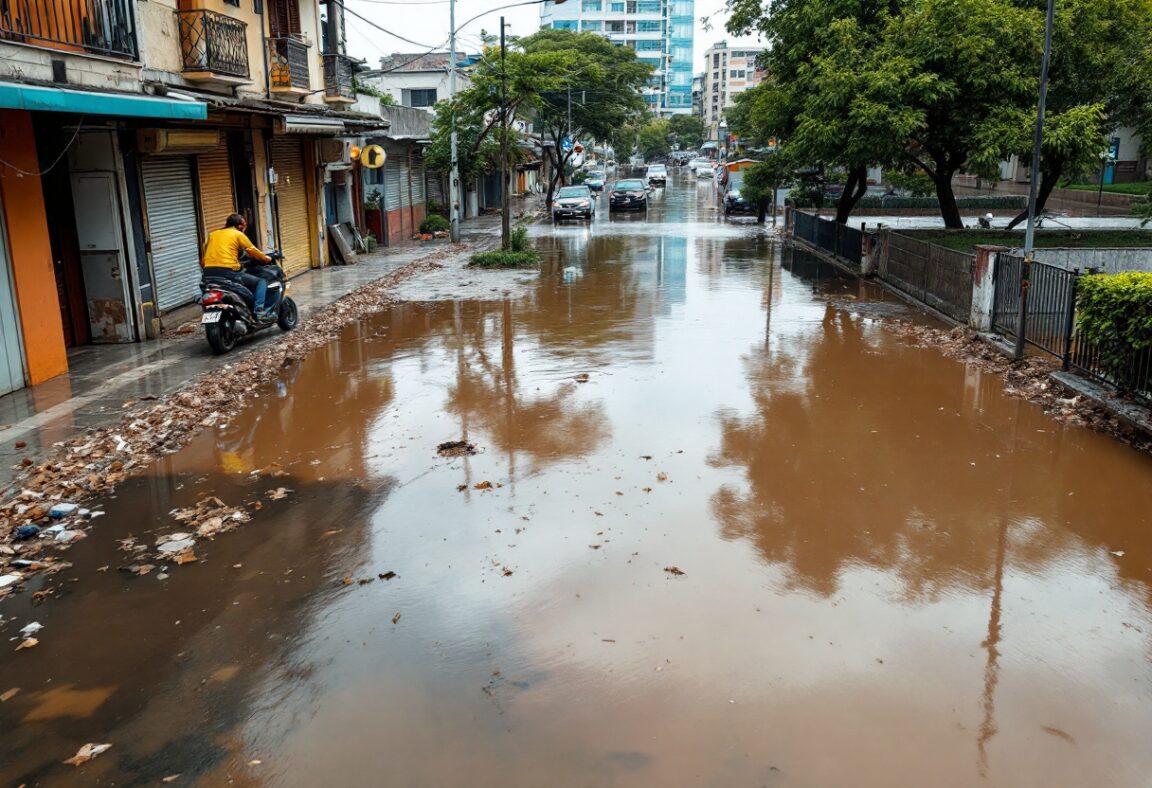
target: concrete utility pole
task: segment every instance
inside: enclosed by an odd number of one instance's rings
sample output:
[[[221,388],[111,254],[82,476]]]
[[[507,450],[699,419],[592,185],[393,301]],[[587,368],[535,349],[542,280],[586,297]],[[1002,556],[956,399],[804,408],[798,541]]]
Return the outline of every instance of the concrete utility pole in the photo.
[[[1025,352],[1030,274],[1034,249],[1034,231],[1038,185],[1040,177],[1040,164],[1046,106],[1046,100],[1054,21],[1054,0],[1048,0],[1045,33],[1045,39],[1041,69],[1037,119],[1035,127],[1028,200],[1028,217],[1025,236],[1024,257],[1021,267],[1019,312],[1014,353],[1015,360],[1023,359]]]
[[[450,238],[453,243],[459,243],[460,237],[461,196],[458,162],[458,138],[454,106],[451,117],[450,150],[449,200],[450,216]],[[450,43],[449,66],[449,100],[454,102],[456,93],[456,45],[455,0],[450,0]]]
[[[505,25],[505,18],[500,16],[500,51],[501,85],[500,110],[501,114],[501,203],[502,207],[501,228],[501,248],[506,250],[510,248],[510,217],[508,143],[509,126],[508,122],[507,75],[505,65],[506,46]]]

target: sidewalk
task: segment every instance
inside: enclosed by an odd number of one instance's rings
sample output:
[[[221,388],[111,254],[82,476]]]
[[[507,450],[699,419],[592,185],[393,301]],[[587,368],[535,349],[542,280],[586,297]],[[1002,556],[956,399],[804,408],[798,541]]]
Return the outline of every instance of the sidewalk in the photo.
[[[162,396],[178,389],[193,378],[277,339],[282,332],[272,328],[241,344],[229,357],[213,356],[199,329],[189,334],[124,345],[87,345],[70,351],[68,374],[0,397],[0,490],[13,479],[13,467],[25,456],[35,457],[56,442],[64,440],[86,429],[111,425],[120,419],[124,402]],[[360,258],[353,266],[332,266],[311,271],[291,280],[291,295],[297,303],[302,321],[345,295],[435,251],[439,247],[416,244],[389,248]],[[462,240],[479,240],[499,233],[500,216],[484,215],[462,224]]]

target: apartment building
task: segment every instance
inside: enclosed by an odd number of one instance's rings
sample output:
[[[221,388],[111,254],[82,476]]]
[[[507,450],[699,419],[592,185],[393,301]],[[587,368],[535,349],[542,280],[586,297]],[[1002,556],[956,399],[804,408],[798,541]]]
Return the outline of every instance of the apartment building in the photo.
[[[708,138],[723,147],[726,141],[719,140],[720,124],[726,110],[732,106],[736,96],[760,83],[765,73],[758,67],[757,58],[765,49],[761,47],[730,47],[723,40],[709,48],[705,54],[705,67],[702,98],[702,107],[708,131]]]
[[[634,49],[639,60],[652,66],[653,74],[644,92],[650,110],[657,115],[689,114],[692,110],[693,45],[694,27],[694,0],[570,0],[558,5],[550,0],[540,6],[541,27],[596,33],[605,36],[614,43]]]
[[[327,227],[353,214],[353,180],[345,142],[387,125],[383,120],[352,112],[354,60],[345,53],[342,5],[301,0],[43,0],[10,5],[0,19],[0,394],[62,374],[68,368],[68,348],[86,344],[131,342],[157,336],[167,316],[198,298],[199,252],[203,238],[234,212],[246,215],[254,242],[282,249],[290,276],[328,261]]]

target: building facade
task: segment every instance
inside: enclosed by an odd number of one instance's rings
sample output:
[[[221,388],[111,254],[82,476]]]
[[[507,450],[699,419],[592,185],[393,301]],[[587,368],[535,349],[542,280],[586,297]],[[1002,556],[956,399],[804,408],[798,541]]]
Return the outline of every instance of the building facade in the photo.
[[[726,42],[719,42],[705,51],[705,70],[703,75],[702,108],[708,132],[708,139],[717,143],[721,148],[726,147],[727,140],[720,140],[720,127],[726,110],[732,106],[737,95],[759,84],[764,79],[764,72],[758,67],[757,58],[765,50],[761,47],[734,47],[730,49]]]
[[[69,348],[87,344],[133,342],[158,336],[165,322],[199,298],[199,250],[207,233],[222,226],[230,212],[245,214],[253,242],[282,249],[289,275],[328,263],[328,219],[341,211],[337,191],[328,187],[347,164],[344,140],[387,125],[352,112],[354,61],[344,53],[342,6],[309,0],[272,0],[239,3],[232,0],[46,0],[16,5],[0,16],[0,394],[66,373]]]
[[[541,5],[541,27],[598,33],[616,44],[634,49],[639,60],[652,66],[653,74],[644,93],[650,110],[658,115],[689,114],[692,110],[693,45],[694,27],[694,0],[572,0],[559,4],[549,0]]]
[[[397,104],[407,107],[421,108],[431,113],[438,102],[449,98],[449,68],[452,54],[446,51],[427,53],[398,53],[380,58],[380,69],[362,71],[357,77],[361,82],[391,96]],[[468,75],[459,68],[469,65],[471,60],[464,52],[458,52],[455,59],[458,67],[456,89],[463,90],[469,86]]]

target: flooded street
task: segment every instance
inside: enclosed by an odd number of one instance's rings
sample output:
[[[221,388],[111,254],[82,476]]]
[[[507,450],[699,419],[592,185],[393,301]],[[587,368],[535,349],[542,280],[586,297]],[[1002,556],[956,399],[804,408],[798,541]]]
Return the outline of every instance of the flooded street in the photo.
[[[1036,406],[1004,394],[1002,380],[899,338],[876,318],[906,311],[882,291],[774,244],[749,220],[725,222],[712,207],[710,185],[675,177],[645,217],[609,217],[604,198],[596,222],[532,228],[546,261],[540,272],[459,274],[500,284],[474,300],[425,297],[382,313],[291,368],[234,423],[211,430],[100,505],[107,514],[67,555],[74,568],[39,581],[63,589],[63,598],[36,604],[28,592],[3,603],[0,691],[21,689],[0,706],[0,785],[62,785],[173,785],[634,786],[1046,786],[1152,786],[1152,460],[1109,438],[1048,419]],[[198,562],[139,577],[116,571],[129,560],[115,540],[178,531],[168,512],[210,494],[234,506],[262,498],[262,508],[244,528],[197,545]],[[80,768],[61,763],[87,741],[113,747]],[[475,456],[438,457],[437,444],[461,439],[476,445]],[[14,653],[20,626],[42,623],[37,648]],[[287,476],[252,475],[277,464]]]

